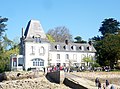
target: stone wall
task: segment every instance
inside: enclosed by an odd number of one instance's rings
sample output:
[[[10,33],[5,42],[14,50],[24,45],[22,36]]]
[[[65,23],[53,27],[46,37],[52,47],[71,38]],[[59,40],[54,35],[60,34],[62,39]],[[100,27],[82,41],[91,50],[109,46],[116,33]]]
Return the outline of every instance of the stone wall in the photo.
[[[84,87],[77,83],[66,78],[65,78],[63,83],[67,86],[68,86],[73,89],[89,89],[85,87]]]
[[[22,71],[16,72],[10,71],[12,72],[8,72],[2,73],[0,75],[0,82],[4,81],[5,80],[15,80],[20,79],[24,79],[28,78],[26,79],[30,78],[33,79],[31,78],[36,78],[42,76],[44,76],[42,75],[45,73],[41,72],[33,71],[35,72],[31,71]]]
[[[54,81],[54,82],[59,83],[63,83],[65,76],[64,75],[64,71],[60,70],[62,71],[56,71],[47,73],[47,75],[45,75]]]
[[[4,81],[0,82],[0,89],[70,89],[70,88],[65,86],[64,84],[60,84],[52,83],[46,79],[46,78],[43,72],[34,72],[30,71],[32,72],[23,71],[19,72],[8,72],[0,74],[1,75],[0,78]],[[60,74],[58,73],[57,73],[58,75]]]

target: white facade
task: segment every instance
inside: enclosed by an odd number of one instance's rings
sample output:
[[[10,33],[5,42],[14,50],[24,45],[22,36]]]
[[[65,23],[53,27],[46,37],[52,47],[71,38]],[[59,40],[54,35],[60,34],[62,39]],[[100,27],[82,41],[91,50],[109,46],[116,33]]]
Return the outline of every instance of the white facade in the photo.
[[[82,60],[84,57],[88,57],[92,59],[93,60],[95,60],[95,53],[93,52],[84,52],[80,51],[82,52],[70,51],[65,52],[67,51],[62,52],[64,51],[49,51],[49,63],[52,65],[57,65],[57,63],[60,63],[61,66],[69,66],[70,62],[72,66],[78,65],[76,66],[82,66],[82,64],[85,65],[87,64]]]
[[[68,40],[66,44],[66,42],[62,43],[59,42],[51,43],[48,41],[43,29],[39,21],[35,20],[30,20],[28,24],[25,31],[24,36],[22,32],[22,34],[20,46],[20,54],[21,56],[13,56],[11,58],[11,70],[16,69],[16,70],[20,70],[22,68],[26,70],[31,69],[37,69],[41,70],[49,66],[69,66],[70,64],[74,66],[77,65],[77,66],[86,65],[86,64],[82,59],[85,57],[90,57],[93,61],[95,58],[95,54],[96,50],[94,49],[93,45],[87,43],[85,44],[73,43],[69,43]],[[15,61],[15,57],[18,59],[16,60]]]
[[[29,68],[41,68],[39,67],[43,68],[41,67],[47,67],[48,63],[48,43],[34,43],[28,42],[26,43],[25,44],[25,69],[27,70]]]

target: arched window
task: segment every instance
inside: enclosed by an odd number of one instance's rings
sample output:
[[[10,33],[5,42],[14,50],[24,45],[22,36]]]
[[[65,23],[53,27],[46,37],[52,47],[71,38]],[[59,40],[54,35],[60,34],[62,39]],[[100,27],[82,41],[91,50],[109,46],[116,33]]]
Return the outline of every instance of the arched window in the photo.
[[[40,46],[39,53],[40,55],[44,55],[45,54],[45,50],[43,46],[41,48]]]
[[[42,59],[36,58],[32,60],[33,62],[33,66],[44,66],[44,60]]]

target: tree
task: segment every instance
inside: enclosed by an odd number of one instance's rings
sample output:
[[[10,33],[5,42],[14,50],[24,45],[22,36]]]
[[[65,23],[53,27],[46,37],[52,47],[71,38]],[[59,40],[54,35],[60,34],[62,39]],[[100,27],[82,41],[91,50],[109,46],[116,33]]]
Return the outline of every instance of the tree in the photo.
[[[118,31],[119,29],[120,31],[119,27],[120,25],[120,21],[119,23],[116,19],[115,21],[114,18],[108,18],[110,19],[105,19],[102,23],[102,25],[99,30],[104,37],[107,33],[112,34],[116,34],[114,33]]]
[[[120,30],[119,25],[120,27],[120,21],[119,23],[116,19],[115,21],[114,18],[108,18],[110,19],[105,19],[102,23],[102,25],[99,30],[101,32],[102,36],[93,37],[92,40],[94,44],[94,46],[97,51],[96,53],[97,61],[101,66],[111,66],[109,67],[113,68],[115,64],[120,58],[120,49],[119,51],[120,47]],[[117,33],[119,34],[116,34]]]
[[[9,50],[7,49],[12,48],[12,44],[15,43],[9,39],[8,38],[6,34],[5,35],[4,37],[3,35],[3,41],[2,45],[3,43],[3,47],[5,50]]]
[[[66,39],[70,41],[72,41],[72,36],[69,31],[69,29],[64,26],[60,26],[62,27],[57,27],[53,29],[51,29],[46,33],[49,35],[56,41],[54,42],[65,42]]]
[[[82,37],[78,36],[77,35],[74,39],[76,40],[75,43],[88,43],[86,41],[82,40]]]
[[[50,42],[55,42],[54,38],[50,35],[48,34],[47,33],[47,37]]]
[[[93,63],[94,61],[89,57],[84,57],[82,60],[87,63],[87,67],[88,65],[88,63]]]
[[[117,62],[120,58],[120,35],[116,35],[110,34],[106,36],[103,40],[99,41],[97,45],[96,44],[98,52],[97,54],[100,54],[97,56],[99,60],[99,62],[102,66],[103,65],[109,65],[112,69],[114,66],[116,61]]]
[[[5,31],[6,30],[6,26],[5,22],[9,21],[8,20],[8,18],[2,18],[0,15],[0,55],[3,50],[2,43],[2,38],[3,34]]]

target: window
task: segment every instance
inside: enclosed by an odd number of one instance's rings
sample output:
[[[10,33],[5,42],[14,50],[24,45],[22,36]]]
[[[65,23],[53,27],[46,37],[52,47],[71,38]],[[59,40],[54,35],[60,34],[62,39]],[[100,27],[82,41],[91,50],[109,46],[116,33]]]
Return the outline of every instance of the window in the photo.
[[[41,42],[40,37],[35,37],[35,41],[36,43],[40,43]]]
[[[40,55],[44,55],[45,54],[45,50],[43,46],[41,48],[40,46],[39,53]]]
[[[67,53],[65,56],[65,59],[69,59],[69,55]]]
[[[68,45],[65,46],[66,50],[70,50],[68,49]]]
[[[44,60],[42,59],[37,58],[32,60],[33,62],[33,66],[44,66]]]
[[[92,51],[92,48],[89,46],[86,48],[90,51]]]
[[[54,47],[58,50],[60,50],[60,45],[57,45]]]
[[[49,53],[49,61],[53,60],[52,59],[52,55],[53,54]]]
[[[57,54],[57,59],[60,59],[60,54]]]
[[[23,58],[18,58],[18,66],[23,66]]]
[[[76,46],[74,44],[73,49],[75,52],[76,50]]]
[[[57,45],[57,50],[60,50],[60,45]]]
[[[35,53],[35,47],[33,46],[31,46],[31,54],[34,55]]]
[[[13,66],[16,67],[17,65],[17,58],[13,58]]]
[[[33,38],[36,43],[40,43],[41,41],[40,36],[41,38],[41,36],[37,34],[36,36],[31,35],[32,39]]]
[[[77,55],[75,54],[73,54],[73,59],[76,60],[77,60]]]
[[[84,46],[81,46],[78,48],[82,51],[84,51]]]

